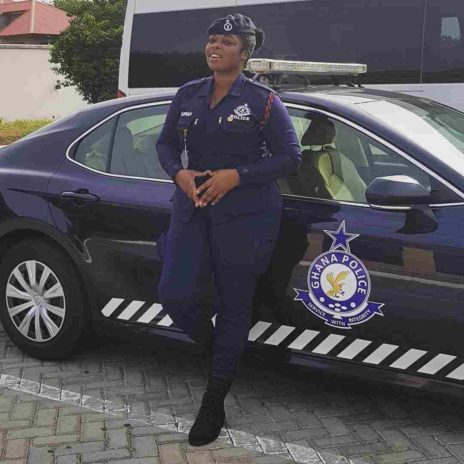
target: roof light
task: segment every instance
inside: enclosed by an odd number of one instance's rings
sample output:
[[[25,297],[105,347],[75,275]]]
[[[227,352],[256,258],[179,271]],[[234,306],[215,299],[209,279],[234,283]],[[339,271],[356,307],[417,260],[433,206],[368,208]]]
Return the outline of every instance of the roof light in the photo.
[[[326,75],[330,76],[339,75],[358,75],[367,72],[367,65],[354,63],[336,63],[318,62],[294,61],[267,59],[250,59],[247,66],[247,70],[258,73],[275,74],[295,74],[318,75]]]

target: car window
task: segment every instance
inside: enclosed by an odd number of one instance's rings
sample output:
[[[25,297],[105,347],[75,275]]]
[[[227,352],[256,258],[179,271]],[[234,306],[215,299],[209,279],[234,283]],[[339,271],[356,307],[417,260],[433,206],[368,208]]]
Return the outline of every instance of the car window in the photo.
[[[156,150],[156,144],[164,123],[168,108],[167,104],[159,106],[153,106],[131,110],[123,113],[118,118],[111,155],[110,169],[110,173],[130,176],[151,178],[158,179],[170,179],[160,165]]]
[[[290,108],[288,108],[302,147],[302,161],[298,174],[279,180],[282,193],[302,196],[360,203],[367,203],[365,196],[366,188],[375,178],[396,175],[405,175],[415,179],[432,194],[433,203],[443,203],[460,201],[456,194],[451,191],[426,172],[404,157],[356,129],[335,119],[319,114],[313,114]],[[305,131],[301,133],[301,127],[306,127]]]
[[[422,55],[423,66],[422,81],[425,83],[447,83],[454,82],[458,83],[462,82],[462,71],[464,64],[464,42],[463,38],[464,24],[464,9],[462,0],[428,0],[426,4],[423,51]]]
[[[112,119],[98,127],[83,138],[74,149],[72,155],[76,161],[84,165],[99,171],[107,172],[110,147],[116,121]]]

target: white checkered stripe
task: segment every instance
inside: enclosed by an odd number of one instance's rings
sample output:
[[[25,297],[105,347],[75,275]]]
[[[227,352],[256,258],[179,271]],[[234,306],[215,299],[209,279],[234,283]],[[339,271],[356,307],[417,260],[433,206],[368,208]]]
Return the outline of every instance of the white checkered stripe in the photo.
[[[248,341],[271,346],[277,346],[314,355],[325,356],[342,360],[353,360],[367,365],[386,367],[409,373],[434,376],[453,381],[464,381],[464,360],[459,360],[457,356],[443,353],[436,353],[412,348],[406,350],[397,345],[349,337],[339,334],[329,334],[315,330],[306,329],[302,330],[291,326],[275,324],[269,322],[259,321],[250,329]],[[159,303],[155,303],[150,306],[143,301],[134,300],[130,301],[118,298],[112,298],[101,311],[104,316],[116,320],[162,327],[175,327],[172,320]],[[216,316],[211,319],[214,325]]]

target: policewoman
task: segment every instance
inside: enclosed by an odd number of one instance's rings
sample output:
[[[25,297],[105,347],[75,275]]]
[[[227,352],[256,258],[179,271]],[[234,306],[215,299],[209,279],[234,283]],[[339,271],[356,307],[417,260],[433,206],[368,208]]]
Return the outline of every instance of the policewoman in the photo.
[[[162,167],[174,181],[177,187],[172,199],[171,223],[162,245],[163,265],[159,288],[159,300],[176,325],[212,354],[211,372],[199,412],[189,435],[190,444],[199,446],[216,440],[225,420],[224,401],[246,345],[250,326],[252,302],[257,278],[266,270],[275,246],[281,219],[282,202],[276,180],[298,170],[301,154],[296,135],[287,111],[277,94],[267,87],[248,79],[242,72],[254,50],[263,46],[264,35],[247,16],[236,14],[215,20],[209,28],[205,54],[212,76],[187,83],[179,89],[172,103],[157,144],[157,151]],[[205,313],[202,303],[204,285],[212,273],[217,294],[215,327]],[[181,160],[182,151],[188,155],[188,167],[184,169]]]

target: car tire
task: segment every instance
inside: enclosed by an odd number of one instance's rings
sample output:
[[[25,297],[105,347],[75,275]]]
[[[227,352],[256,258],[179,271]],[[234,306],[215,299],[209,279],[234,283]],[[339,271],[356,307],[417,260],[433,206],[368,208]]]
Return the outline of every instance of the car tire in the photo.
[[[73,262],[64,252],[46,242],[35,239],[27,239],[17,244],[6,253],[0,264],[0,319],[6,332],[14,343],[31,357],[46,360],[56,360],[66,358],[76,345],[88,319],[88,302],[81,285],[79,275]]]

